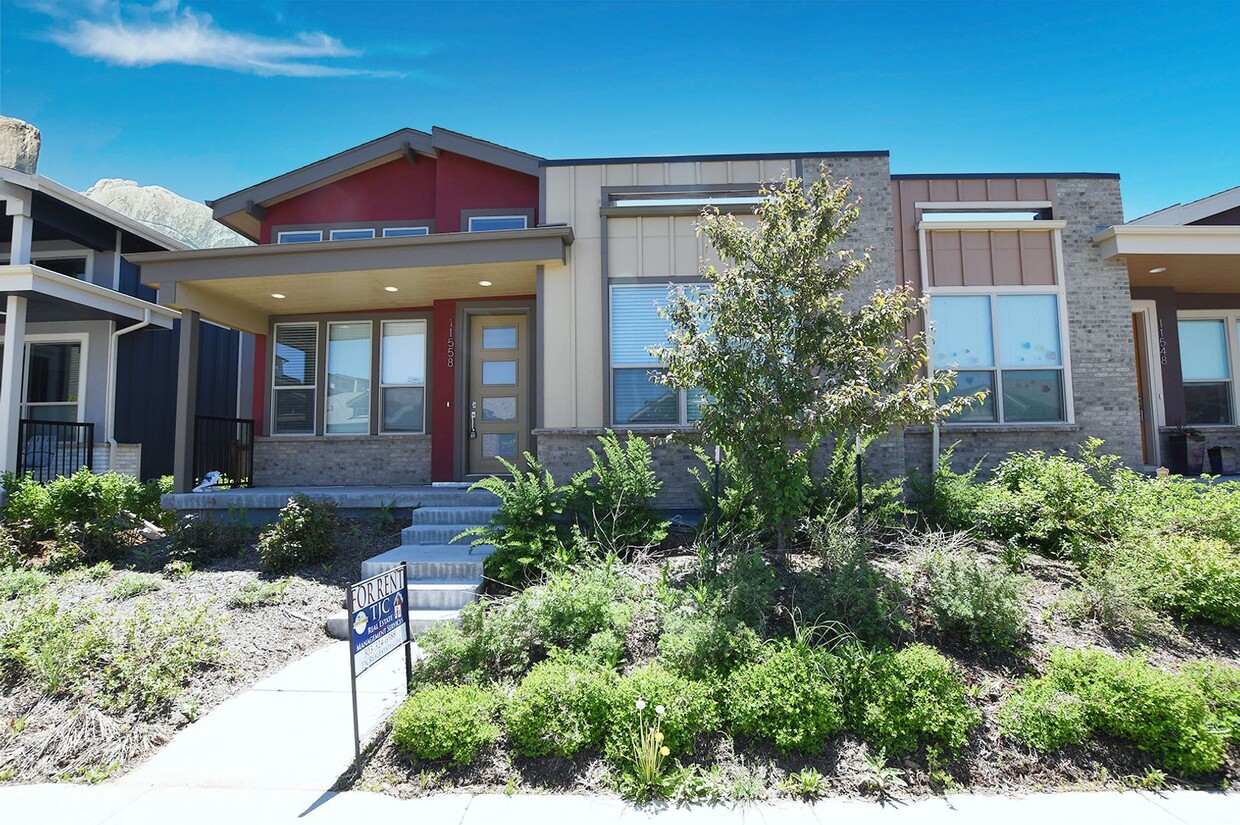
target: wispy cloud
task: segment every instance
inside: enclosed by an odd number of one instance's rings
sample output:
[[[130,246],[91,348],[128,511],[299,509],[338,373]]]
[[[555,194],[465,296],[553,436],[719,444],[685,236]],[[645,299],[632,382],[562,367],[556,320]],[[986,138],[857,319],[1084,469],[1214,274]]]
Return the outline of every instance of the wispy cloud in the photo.
[[[346,46],[338,39],[322,32],[301,32],[282,39],[222,28],[208,15],[166,0],[151,6],[133,6],[99,2],[87,3],[78,14],[65,14],[63,5],[58,7],[50,39],[76,55],[101,60],[112,65],[138,67],[172,64],[207,67],[263,76],[314,77],[366,76],[375,77],[400,77],[402,73],[359,68],[348,64],[364,53]]]

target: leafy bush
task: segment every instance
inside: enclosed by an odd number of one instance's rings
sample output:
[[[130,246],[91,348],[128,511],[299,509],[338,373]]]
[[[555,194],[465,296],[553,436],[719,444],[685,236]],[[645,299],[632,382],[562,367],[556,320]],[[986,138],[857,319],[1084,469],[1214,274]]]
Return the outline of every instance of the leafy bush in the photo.
[[[1209,660],[1190,663],[1182,671],[1197,684],[1220,724],[1229,743],[1240,746],[1240,667]]]
[[[961,474],[952,469],[953,455],[956,443],[941,452],[935,470],[928,477],[912,476],[910,482],[913,502],[927,522],[933,527],[949,531],[958,531],[973,528],[976,523],[978,510],[987,489],[976,481],[981,465],[981,461]]]
[[[607,755],[614,763],[621,764],[629,757],[632,735],[638,731],[641,718],[639,700],[646,706],[666,708],[660,723],[665,745],[674,753],[683,754],[691,749],[696,738],[705,733],[717,730],[720,723],[719,709],[708,685],[686,679],[656,661],[635,670],[618,680],[613,696],[610,713],[611,725],[607,738]]]
[[[162,523],[168,517],[159,507],[160,482],[142,484],[132,477],[117,473],[94,474],[84,468],[67,477],[60,477],[45,484],[36,481],[31,477],[4,476],[3,483],[9,498],[4,509],[4,519],[22,551],[27,554],[39,553],[39,543],[53,540],[80,545],[84,561],[90,561],[113,555],[125,545],[126,532],[141,527],[143,519]]]
[[[264,606],[276,605],[283,602],[285,593],[292,582],[292,578],[285,578],[277,581],[267,582],[261,582],[257,580],[247,580],[230,596],[227,603],[229,607],[239,609],[251,609]]]
[[[1007,735],[1039,751],[1051,752],[1068,745],[1080,744],[1090,735],[1090,728],[1084,703],[1079,696],[1062,690],[1053,680],[1035,679],[1027,682],[1005,702],[1001,709],[999,719],[1000,729]]]
[[[931,533],[915,538],[908,567],[910,589],[919,594],[940,633],[992,650],[1008,649],[1025,631],[1025,612],[1022,600],[1024,580],[980,559],[962,534]]]
[[[824,476],[816,489],[818,505],[827,517],[837,519],[855,518],[857,509],[857,485],[856,444],[847,438],[837,438]],[[867,472],[863,461],[862,472],[862,498],[864,518],[873,524],[899,524],[908,512],[903,501],[903,485],[900,478],[891,478],[879,482]],[[863,453],[876,440],[870,437],[862,442]]]
[[[18,567],[8,568],[0,567],[0,601],[9,600],[24,596],[33,595],[44,589],[51,582],[51,577],[46,573],[40,570]]]
[[[565,658],[545,661],[533,667],[509,697],[502,714],[505,728],[518,753],[531,757],[554,755],[569,758],[584,748],[598,747],[604,739],[615,678],[614,673],[578,658]]]
[[[397,748],[413,760],[438,761],[449,760],[458,765],[467,765],[473,762],[480,751],[494,744],[500,735],[500,728],[494,721],[501,702],[494,691],[470,685],[451,685],[424,688],[416,691],[401,705],[392,718],[392,735]]]
[[[1052,653],[1044,676],[1026,682],[1010,701],[1016,707],[1002,711],[1001,722],[1005,734],[1032,746],[1053,749],[1082,737],[1080,728],[1071,729],[1061,719],[1063,701],[1054,707],[1048,699],[1062,692],[1079,698],[1084,717],[1085,732],[1104,734],[1130,743],[1169,769],[1187,775],[1210,772],[1221,766],[1224,755],[1224,737],[1198,682],[1191,674],[1163,672],[1139,658],[1116,658],[1101,650],[1057,650]]]
[[[490,491],[499,499],[499,508],[489,524],[465,531],[464,536],[474,536],[473,546],[490,545],[496,549],[483,561],[486,577],[504,584],[519,586],[536,579],[543,571],[554,567],[554,560],[563,555],[566,535],[562,519],[564,505],[562,495],[550,472],[544,469],[530,453],[524,455],[527,471],[500,458],[501,462],[512,476],[511,482],[493,475],[478,481],[469,489]]]
[[[202,564],[221,558],[235,556],[243,549],[250,534],[245,525],[233,519],[222,519],[192,515],[187,515],[174,523],[168,534],[168,552],[174,558]]]
[[[847,518],[833,519],[825,517],[808,522],[807,529],[812,549],[824,563],[820,573],[795,575],[792,594],[793,607],[807,626],[838,625],[848,632],[871,645],[882,645],[900,638],[910,626],[907,611],[908,598],[902,586],[870,563],[865,542],[857,533],[855,522]]]
[[[581,650],[596,633],[608,631],[622,633],[627,629],[633,613],[632,602],[633,582],[609,566],[576,569],[552,575],[544,585],[528,589],[516,598],[529,601],[536,639],[543,648],[559,647],[574,650]]]
[[[163,587],[163,582],[158,576],[144,573],[127,573],[118,577],[108,591],[109,598],[115,600],[126,600],[141,595],[153,592]]]
[[[1096,621],[1107,631],[1131,634],[1138,637],[1156,637],[1168,635],[1172,629],[1171,622],[1152,605],[1147,589],[1150,583],[1135,579],[1129,570],[1118,564],[1097,564],[1087,567],[1080,586],[1066,593],[1057,603],[1069,621],[1075,623],[1088,619]]]
[[[281,509],[277,522],[260,534],[258,545],[260,565],[264,572],[271,574],[289,572],[300,567],[329,560],[336,552],[337,507],[333,502],[315,501],[299,493],[291,498],[286,506]]]
[[[484,683],[492,679],[516,679],[526,672],[531,662],[531,649],[537,646],[532,610],[533,600],[519,597],[503,600],[480,600],[463,607],[459,615],[460,627],[447,623],[436,624],[419,637],[418,644],[426,655],[414,662],[414,682],[421,685],[442,682]]]
[[[727,680],[723,691],[722,708],[732,731],[772,742],[784,753],[794,751],[816,756],[823,752],[830,737],[843,728],[841,701],[836,681],[837,661],[827,653],[807,646],[784,643],[772,648],[763,660],[744,665]]]
[[[855,730],[873,747],[889,754],[913,752],[923,745],[933,753],[954,755],[966,745],[969,734],[980,722],[980,713],[971,705],[963,679],[957,668],[934,648],[919,644],[893,652],[878,653],[873,656],[866,671],[853,670],[849,679],[850,727]]]
[[[651,447],[646,440],[628,433],[623,445],[613,431],[608,430],[599,439],[603,455],[590,448],[592,467],[574,477],[566,490],[566,508],[587,539],[598,544],[605,553],[622,553],[631,548],[645,548],[659,544],[667,536],[668,522],[658,517],[653,507],[653,499],[663,484],[653,472]]]
[[[1187,535],[1153,534],[1138,544],[1129,543],[1120,548],[1110,564],[1118,569],[1143,592],[1153,606],[1188,621],[1204,620],[1228,627],[1240,628],[1240,552],[1220,540]]]
[[[715,610],[721,618],[739,621],[761,632],[770,620],[779,586],[774,569],[757,551],[741,551],[730,556],[720,571],[707,585],[709,597],[716,602]]]
[[[665,616],[658,646],[660,659],[675,672],[690,679],[709,680],[727,675],[740,666],[756,659],[761,650],[761,642],[756,632],[738,619],[721,615],[711,604],[699,611],[687,605]]]

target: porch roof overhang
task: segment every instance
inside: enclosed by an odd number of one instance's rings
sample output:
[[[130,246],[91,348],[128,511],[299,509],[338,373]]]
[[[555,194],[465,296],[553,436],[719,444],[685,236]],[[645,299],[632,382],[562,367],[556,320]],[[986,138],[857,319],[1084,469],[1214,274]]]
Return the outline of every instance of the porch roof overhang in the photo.
[[[378,311],[430,306],[433,301],[535,293],[539,265],[564,265],[574,235],[568,226],[548,226],[529,229],[476,233],[449,233],[420,236],[198,250],[129,256],[141,266],[144,283],[159,288],[161,304],[199,312],[204,318],[252,333],[266,334],[270,316],[371,310]]]
[[[152,326],[168,329],[179,316],[179,311],[89,283],[34,265],[0,265],[0,306],[4,303],[9,295],[18,295],[27,298],[27,322],[63,322],[105,320],[124,324],[149,320]]]
[[[1125,259],[1131,286],[1164,286],[1187,292],[1240,292],[1240,226],[1176,226],[1118,225],[1109,227],[1093,235],[1092,239],[1099,248],[1105,260]]]

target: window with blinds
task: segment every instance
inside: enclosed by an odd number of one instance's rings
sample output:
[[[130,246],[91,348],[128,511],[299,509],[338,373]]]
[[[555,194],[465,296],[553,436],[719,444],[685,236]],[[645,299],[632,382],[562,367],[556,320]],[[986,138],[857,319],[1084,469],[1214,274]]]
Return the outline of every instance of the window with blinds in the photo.
[[[275,324],[272,376],[273,405],[272,432],[277,435],[314,434],[317,380],[318,323]]]
[[[691,405],[696,413],[699,394],[692,393],[694,403],[688,404],[684,393],[655,382],[654,377],[664,372],[649,349],[667,344],[667,321],[659,316],[658,308],[668,300],[668,285],[655,286],[635,285],[613,285],[610,291],[612,422],[616,425],[680,425],[696,419],[696,414],[690,415],[686,408]]]

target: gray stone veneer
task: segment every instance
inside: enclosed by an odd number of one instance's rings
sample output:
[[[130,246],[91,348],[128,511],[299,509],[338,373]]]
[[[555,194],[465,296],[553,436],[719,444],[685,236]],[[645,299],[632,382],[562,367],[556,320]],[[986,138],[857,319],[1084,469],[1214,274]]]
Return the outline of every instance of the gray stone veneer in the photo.
[[[656,506],[667,509],[700,509],[701,501],[698,495],[699,485],[690,472],[690,467],[703,467],[691,448],[688,433],[677,433],[671,442],[666,441],[667,431],[634,431],[631,437],[648,439],[652,444],[653,468],[663,485],[655,500]],[[600,429],[540,429],[534,431],[537,441],[537,459],[552,474],[558,484],[565,484],[576,474],[589,468],[591,464],[588,449],[599,450],[598,438],[604,431]],[[622,431],[617,433],[623,441],[628,435]]]
[[[254,448],[254,485],[259,486],[418,485],[431,483],[430,435],[386,435],[347,437],[256,437]]]

